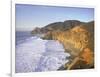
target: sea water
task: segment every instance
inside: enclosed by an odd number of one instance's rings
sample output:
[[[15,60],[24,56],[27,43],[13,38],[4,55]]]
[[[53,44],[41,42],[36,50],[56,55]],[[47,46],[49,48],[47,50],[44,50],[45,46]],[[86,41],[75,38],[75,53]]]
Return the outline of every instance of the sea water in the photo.
[[[65,58],[70,56],[69,54],[64,52],[65,51],[62,44],[58,41],[52,40],[44,40],[39,37],[35,36],[33,36],[29,33],[31,32],[16,32],[16,44],[15,59],[15,72],[18,73],[36,72],[51,71],[55,71],[57,70],[62,66],[69,61],[69,60]]]

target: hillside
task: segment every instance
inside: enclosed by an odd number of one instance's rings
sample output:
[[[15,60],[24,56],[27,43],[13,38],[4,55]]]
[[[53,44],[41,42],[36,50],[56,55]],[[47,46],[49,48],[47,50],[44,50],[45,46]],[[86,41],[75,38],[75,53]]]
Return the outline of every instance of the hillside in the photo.
[[[76,20],[67,20],[69,21],[59,22],[53,23],[46,26],[40,29],[39,28],[40,33],[44,33],[44,35],[43,39],[53,40],[57,40],[63,44],[65,50],[67,51],[64,51],[70,53],[71,57],[70,58],[70,62],[65,64],[64,67],[64,69],[72,69],[93,68],[94,66],[94,21],[88,22],[87,23],[78,21]],[[34,31],[36,30],[32,31],[33,35],[35,33],[39,33]]]
[[[73,27],[81,24],[85,24],[85,22],[81,22],[77,20],[67,20],[63,22],[57,22],[51,23],[41,28],[38,28],[38,27],[33,30],[32,33],[33,34],[35,34],[38,33],[36,34],[41,33],[47,33],[49,31],[58,30],[63,31],[73,28]]]

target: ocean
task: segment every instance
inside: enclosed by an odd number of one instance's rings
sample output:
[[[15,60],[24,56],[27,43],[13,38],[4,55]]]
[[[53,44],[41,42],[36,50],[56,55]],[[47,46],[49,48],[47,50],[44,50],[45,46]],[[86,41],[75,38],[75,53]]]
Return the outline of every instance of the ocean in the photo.
[[[65,59],[71,55],[68,53],[63,52],[65,51],[63,46],[59,41],[55,40],[44,40],[40,38],[40,37],[36,35],[37,36],[32,36],[30,32],[16,32],[16,44],[15,59],[15,72],[18,73],[36,72],[51,71],[56,71],[62,66],[70,60],[67,59]]]
[[[28,39],[26,38],[32,37],[31,32],[29,31],[16,31],[15,34],[15,39],[16,45],[20,43],[24,42],[24,40]]]

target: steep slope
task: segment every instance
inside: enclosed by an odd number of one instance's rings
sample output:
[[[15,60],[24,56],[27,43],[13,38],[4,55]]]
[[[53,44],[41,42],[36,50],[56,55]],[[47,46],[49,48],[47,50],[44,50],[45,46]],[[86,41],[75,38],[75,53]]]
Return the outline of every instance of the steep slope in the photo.
[[[57,22],[49,24],[46,26],[40,29],[40,33],[45,35],[41,38],[51,40],[57,40],[62,43],[66,51],[64,51],[70,53],[71,56],[70,61],[70,62],[64,65],[65,69],[75,69],[90,68],[94,67],[94,21],[92,21],[85,23],[87,22],[82,22],[75,20],[66,20],[68,21],[61,22]],[[39,33],[37,32],[36,32],[37,34]]]
[[[90,22],[83,24],[75,26],[73,28],[66,30],[62,31],[64,30],[58,30],[48,31],[45,35],[44,39],[52,39],[60,41],[63,45],[67,52],[68,52],[71,54],[72,60],[70,64],[69,62],[69,67],[67,63],[66,65],[68,67],[66,67],[67,69],[84,68],[82,67],[87,68],[95,67],[94,66],[94,21],[93,21],[91,22]]]

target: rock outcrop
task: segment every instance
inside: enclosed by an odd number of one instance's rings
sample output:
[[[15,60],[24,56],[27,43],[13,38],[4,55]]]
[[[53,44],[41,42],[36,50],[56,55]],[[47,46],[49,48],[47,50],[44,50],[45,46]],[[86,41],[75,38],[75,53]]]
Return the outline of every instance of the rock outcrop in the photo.
[[[43,38],[44,39],[48,39],[48,40],[50,39],[57,40],[62,43],[66,51],[64,51],[70,53],[71,56],[70,61],[70,62],[64,65],[65,69],[75,69],[90,68],[94,67],[94,21],[93,21],[86,23],[74,20],[68,20],[68,21],[53,23],[54,24],[50,24],[42,28],[41,28],[40,32],[45,34]]]
[[[46,33],[44,38],[47,39],[59,40],[62,44],[63,42],[63,44],[65,48],[66,49],[72,52],[70,52],[70,53],[75,56],[76,55],[77,57],[78,52],[83,50],[87,45],[88,47],[91,41],[89,40],[93,40],[93,38],[90,32],[83,27],[85,26],[77,26],[73,28],[65,31],[56,30],[54,31],[50,31]]]

